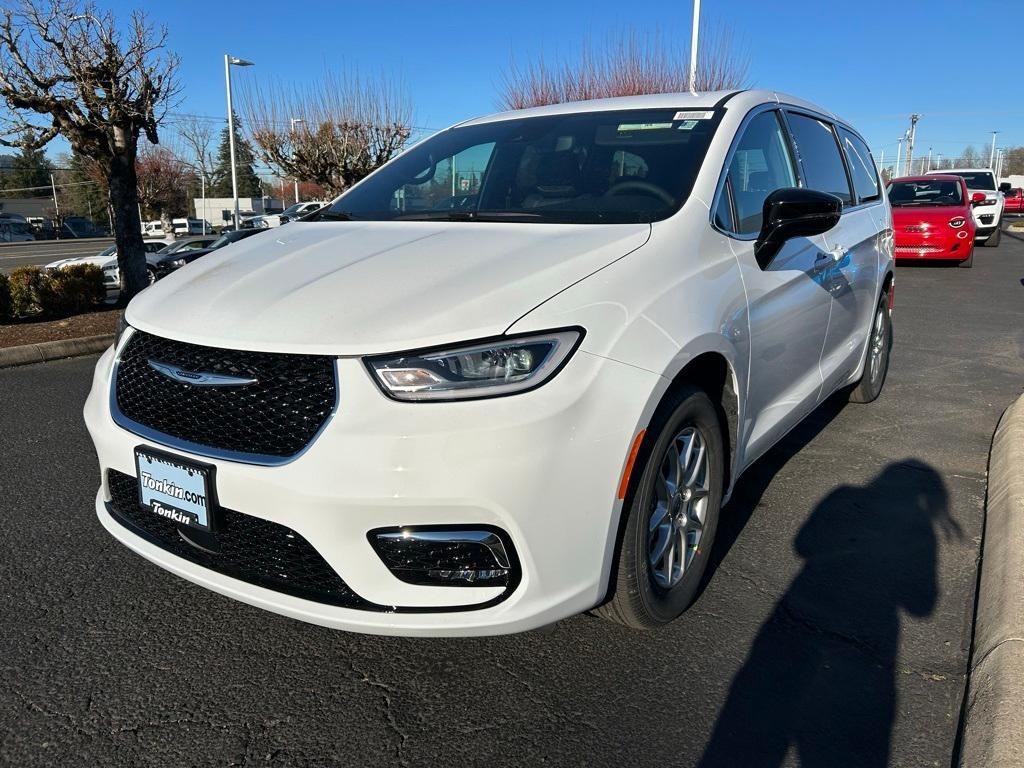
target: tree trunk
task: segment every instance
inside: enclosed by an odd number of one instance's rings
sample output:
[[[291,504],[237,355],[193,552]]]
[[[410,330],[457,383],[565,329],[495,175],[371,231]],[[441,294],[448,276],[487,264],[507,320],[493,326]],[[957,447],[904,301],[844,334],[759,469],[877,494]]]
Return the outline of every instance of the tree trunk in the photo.
[[[113,215],[114,235],[117,248],[117,257],[122,289],[121,302],[125,303],[142,290],[148,286],[145,255],[139,211],[139,203],[134,148],[110,159],[106,168],[109,187],[109,196]]]

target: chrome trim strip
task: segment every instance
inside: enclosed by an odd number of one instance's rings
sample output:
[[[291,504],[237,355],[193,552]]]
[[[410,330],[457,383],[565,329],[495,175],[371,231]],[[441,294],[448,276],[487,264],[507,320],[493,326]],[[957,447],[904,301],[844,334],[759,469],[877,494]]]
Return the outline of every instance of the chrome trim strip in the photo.
[[[390,531],[372,534],[378,539],[391,539],[455,543],[460,544],[475,543],[487,547],[499,568],[511,569],[510,560],[501,538],[493,531],[468,529],[464,530],[434,530],[417,528],[413,530]]]
[[[253,454],[220,449],[176,438],[131,420],[121,412],[117,404],[116,389],[117,375],[122,353],[136,330],[130,327],[122,339],[112,366],[109,388],[109,408],[113,421],[122,428],[157,445],[173,449],[183,453],[246,464],[264,466],[280,466],[288,464],[303,456],[315,443],[334,418],[340,406],[339,360],[335,358],[332,365],[335,385],[335,401],[331,411],[320,428],[300,451],[288,456],[270,456],[262,454]]]

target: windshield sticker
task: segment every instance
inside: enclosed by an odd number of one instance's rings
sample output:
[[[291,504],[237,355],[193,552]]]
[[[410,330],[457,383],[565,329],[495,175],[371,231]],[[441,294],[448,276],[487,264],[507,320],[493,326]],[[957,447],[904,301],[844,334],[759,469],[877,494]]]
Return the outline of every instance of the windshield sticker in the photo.
[[[620,132],[624,132],[642,130],[657,130],[672,129],[672,123],[628,123],[626,124],[619,124],[617,130]]]
[[[675,113],[673,120],[677,121],[682,120],[707,120],[713,118],[713,112],[709,111],[679,111]]]
[[[686,120],[676,127],[679,130],[692,130],[697,124],[697,120]]]

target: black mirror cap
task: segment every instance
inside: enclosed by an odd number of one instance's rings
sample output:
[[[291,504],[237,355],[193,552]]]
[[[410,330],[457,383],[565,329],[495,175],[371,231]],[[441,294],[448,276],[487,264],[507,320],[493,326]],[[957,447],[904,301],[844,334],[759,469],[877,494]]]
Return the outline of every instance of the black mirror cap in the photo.
[[[1005,194],[1005,193],[1009,192],[1012,188],[1012,184],[1009,182],[1003,182],[999,184],[999,191]]]
[[[781,188],[768,195],[763,206],[762,228],[754,246],[755,256],[760,266],[765,268],[786,241],[798,237],[809,237],[827,232],[838,224],[842,213],[843,203],[839,197],[819,191],[801,188]]]

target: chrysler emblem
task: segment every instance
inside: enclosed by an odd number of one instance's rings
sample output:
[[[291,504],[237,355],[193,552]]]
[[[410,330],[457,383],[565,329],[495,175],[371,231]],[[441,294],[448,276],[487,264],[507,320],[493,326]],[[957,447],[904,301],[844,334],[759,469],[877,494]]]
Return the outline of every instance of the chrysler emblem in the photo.
[[[258,379],[232,376],[208,372],[199,372],[186,370],[173,365],[152,359],[147,359],[148,365],[161,374],[175,381],[195,386],[214,387],[237,387],[246,386],[258,383]]]

